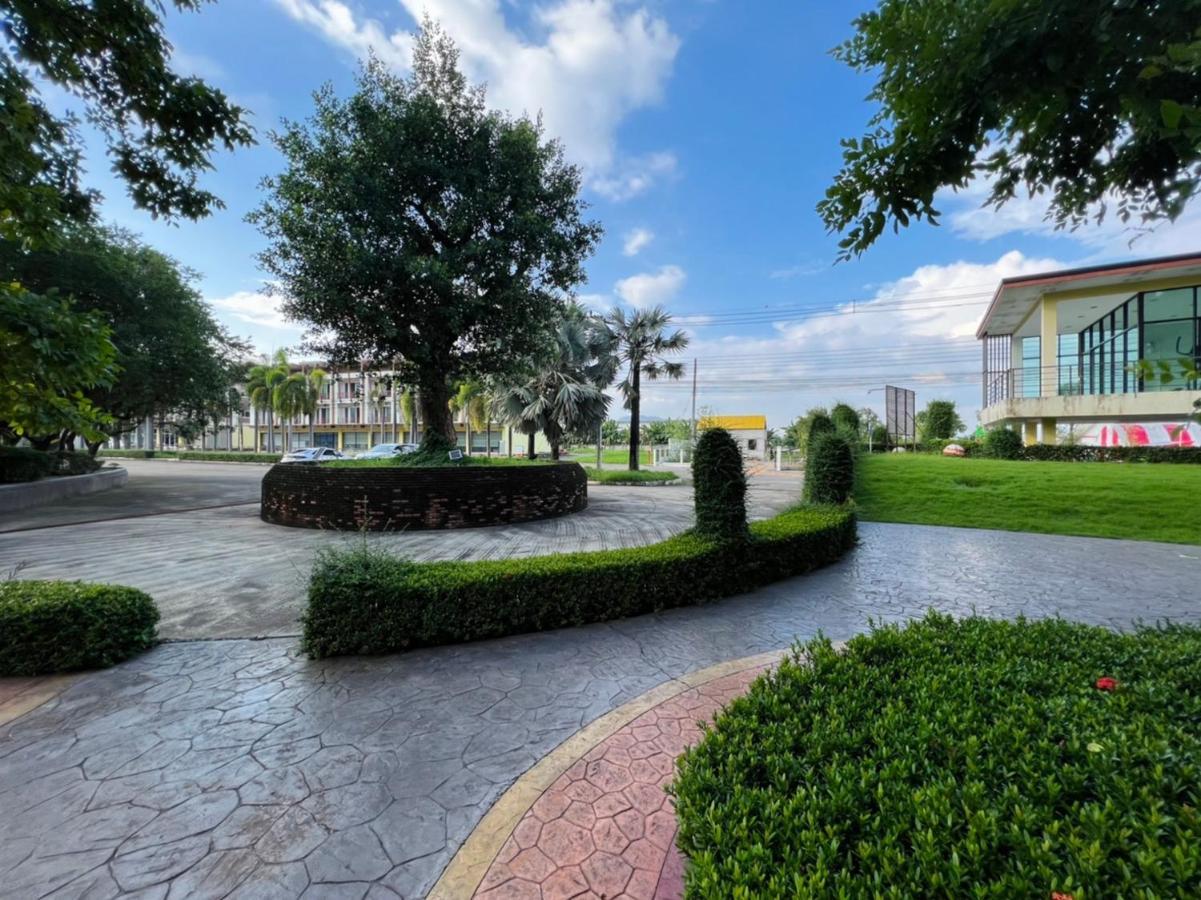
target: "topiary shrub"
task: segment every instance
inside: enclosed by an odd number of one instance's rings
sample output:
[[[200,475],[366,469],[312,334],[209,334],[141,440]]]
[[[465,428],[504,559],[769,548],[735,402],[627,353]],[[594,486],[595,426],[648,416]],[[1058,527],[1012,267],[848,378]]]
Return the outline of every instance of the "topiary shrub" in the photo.
[[[810,447],[821,434],[833,433],[837,430],[833,419],[823,410],[814,410],[809,416],[806,440],[806,447]]]
[[[984,456],[996,459],[1013,460],[1022,459],[1024,447],[1021,436],[1015,431],[1002,427],[997,427],[986,432],[982,442]]]
[[[907,627],[887,626],[854,639],[839,653],[825,639],[812,642],[728,706],[702,740],[682,757],[672,790],[679,822],[677,845],[688,858],[685,893],[688,898],[807,897],[876,897],[1081,898],[1201,896],[1201,817],[1198,813],[1198,772],[1201,768],[1201,693],[1198,689],[1201,629],[1176,627],[1122,633],[1058,620],[1006,622],[932,615]]]
[[[830,432],[821,434],[815,439],[811,439],[806,458],[804,485],[804,496],[808,502],[821,504],[843,504],[850,498],[854,483],[854,448],[844,435]]]
[[[745,538],[747,531],[746,500],[747,484],[740,450],[731,435],[723,428],[706,429],[697,440],[691,467],[694,481],[695,532],[702,537],[720,540],[735,540]]]
[[[33,481],[53,475],[58,462],[53,454],[26,447],[18,447],[0,446],[0,483],[17,483]]]
[[[110,666],[148,648],[154,643],[155,627],[159,619],[157,607],[147,594],[129,587],[78,582],[9,580],[0,582],[0,676],[27,676]]]

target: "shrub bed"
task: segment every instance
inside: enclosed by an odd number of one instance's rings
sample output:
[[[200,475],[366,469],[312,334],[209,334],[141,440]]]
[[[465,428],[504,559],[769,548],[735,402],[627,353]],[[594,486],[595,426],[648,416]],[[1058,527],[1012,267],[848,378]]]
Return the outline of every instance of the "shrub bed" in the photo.
[[[600,469],[584,466],[589,481],[594,481],[601,484],[662,484],[678,481],[678,476],[675,472],[649,470]]]
[[[242,462],[271,464],[279,462],[283,453],[271,453],[228,451],[179,451],[174,454],[175,458],[182,460],[228,462]]]
[[[34,481],[45,477],[89,474],[98,470],[102,463],[86,453],[42,451],[27,447],[0,447],[0,483],[18,483]]]
[[[1145,446],[1122,446],[1102,447],[1094,446],[1034,444],[1024,448],[1022,458],[1029,460],[1075,462],[1125,462],[1183,464],[1201,464],[1201,447]]]
[[[930,616],[906,627],[887,626],[852,640],[842,654],[820,639],[809,644],[723,711],[702,741],[683,756],[673,789],[680,826],[678,845],[688,858],[687,897],[1076,897],[1201,897],[1201,629],[1176,627],[1125,634],[1054,620],[1035,623]]]
[[[309,583],[307,609],[303,616],[302,648],[313,657],[388,652],[598,622],[732,595],[833,562],[853,546],[856,536],[854,514],[845,508],[799,507],[750,527],[750,540],[733,542],[707,541],[690,532],[647,547],[490,561],[411,563],[368,548],[325,552],[319,557]]]
[[[161,451],[146,449],[111,449],[106,447],[100,449],[98,455],[102,457],[146,459],[158,458],[163,459],[173,459],[177,457],[177,451]]]
[[[27,676],[110,666],[151,647],[160,613],[148,594],[129,587],[78,582],[11,580],[0,582],[0,676]]]

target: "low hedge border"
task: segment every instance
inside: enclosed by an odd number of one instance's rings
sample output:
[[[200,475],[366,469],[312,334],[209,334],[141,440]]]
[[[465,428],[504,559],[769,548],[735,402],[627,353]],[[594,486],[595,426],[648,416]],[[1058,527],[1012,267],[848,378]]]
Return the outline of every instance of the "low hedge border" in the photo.
[[[588,481],[601,484],[618,485],[669,484],[679,482],[679,476],[673,472],[649,470],[600,469],[584,466]]]
[[[98,452],[98,456],[105,457],[143,459],[174,459],[177,455],[177,451],[167,451],[140,449],[119,449],[101,448]]]
[[[680,849],[687,857],[686,898],[803,897],[1201,897],[1201,628],[1140,629],[1127,634],[1058,620],[1009,622],[931,615],[906,627],[888,626],[851,640],[841,654],[823,639],[806,645],[722,712],[700,742],[683,755],[673,787]]]
[[[712,542],[688,532],[646,547],[490,561],[412,563],[369,548],[325,551],[319,556],[310,579],[301,648],[313,658],[357,654],[377,654],[610,620],[734,595],[835,562],[856,543],[855,515],[849,508],[801,506],[751,526],[748,540]]]
[[[90,474],[98,470],[103,464],[86,453],[63,451],[42,451],[27,447],[0,446],[0,484],[27,483],[50,477]]]
[[[271,464],[279,462],[282,454],[278,453],[211,451],[179,451],[175,454],[177,459],[187,461],[238,462],[248,463]]]
[[[1113,446],[1107,447],[1076,445],[1056,445],[1039,443],[1023,447],[1018,459],[1032,461],[1087,462],[1120,462],[1182,464],[1201,464],[1201,447],[1151,446]],[[967,457],[984,457],[988,455],[981,441],[973,439],[954,440],[925,442],[918,447],[920,452],[939,454],[949,444],[957,444],[963,447]]]
[[[154,642],[159,613],[152,599],[141,591],[124,586],[58,581],[11,580],[0,582],[0,676],[30,676],[111,666],[149,648]]]

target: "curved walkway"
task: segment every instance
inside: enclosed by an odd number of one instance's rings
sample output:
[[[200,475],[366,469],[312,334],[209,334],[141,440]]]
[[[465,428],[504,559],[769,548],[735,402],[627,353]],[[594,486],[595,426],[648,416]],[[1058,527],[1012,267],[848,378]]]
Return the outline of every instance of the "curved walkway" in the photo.
[[[80,679],[56,699],[0,728],[0,866],[6,897],[115,897],[153,888],[148,895],[259,897],[422,897],[429,891],[461,843],[514,780],[585,725],[658,685],[722,661],[779,649],[821,631],[837,640],[866,629],[868,619],[900,621],[932,607],[958,614],[1049,616],[1119,626],[1138,618],[1201,621],[1201,551],[1194,547],[911,526],[864,524],[861,547],[836,566],[741,597],[617,622],[385,657],[312,662],[298,656],[290,639],[170,643],[117,668]]]

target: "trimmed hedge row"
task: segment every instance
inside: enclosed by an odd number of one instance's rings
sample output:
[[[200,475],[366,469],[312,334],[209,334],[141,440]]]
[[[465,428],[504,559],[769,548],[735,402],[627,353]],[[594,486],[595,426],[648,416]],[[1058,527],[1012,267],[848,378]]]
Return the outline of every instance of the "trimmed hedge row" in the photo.
[[[673,788],[679,820],[678,846],[687,857],[687,898],[803,897],[939,897],[1010,898],[1199,897],[1201,887],[1201,629],[1178,627],[1122,633],[1058,620],[1005,622],[931,615],[906,627],[888,626],[851,640],[841,654],[823,639],[810,642],[725,709],[699,744],[684,753]]]
[[[111,666],[152,646],[159,613],[152,599],[141,591],[123,586],[56,581],[12,580],[0,582],[0,676],[28,676]]]
[[[597,469],[593,467],[583,466],[589,480],[602,484],[660,484],[678,481],[678,475],[673,472],[653,470]]]
[[[748,540],[711,542],[689,532],[653,545],[638,548],[489,561],[413,563],[365,547],[349,551],[327,550],[319,556],[309,583],[307,608],[303,616],[302,649],[313,657],[389,652],[604,621],[733,595],[834,562],[853,546],[857,537],[854,513],[841,507],[799,507],[751,526]]]
[[[87,474],[97,471],[102,463],[86,453],[42,451],[27,447],[16,447],[0,446],[0,483],[21,483],[35,481],[45,477]]]
[[[121,449],[104,447],[99,450],[98,455],[104,457],[146,459],[158,458],[167,459],[174,459],[177,455],[176,451],[161,451],[145,449]]]
[[[280,461],[282,453],[272,453],[228,451],[179,451],[174,455],[181,460],[190,460],[228,462],[243,462],[272,464]]]
[[[1077,445],[1056,445],[1040,443],[1021,447],[1019,455],[1014,458],[1032,461],[1087,462],[1125,462],[1179,464],[1201,464],[1201,447],[1155,446],[1112,446],[1108,447]],[[945,441],[927,441],[919,446],[919,451],[940,454],[948,444],[954,443],[964,447],[966,457],[985,457],[989,455],[983,442],[975,439],[953,439]]]

